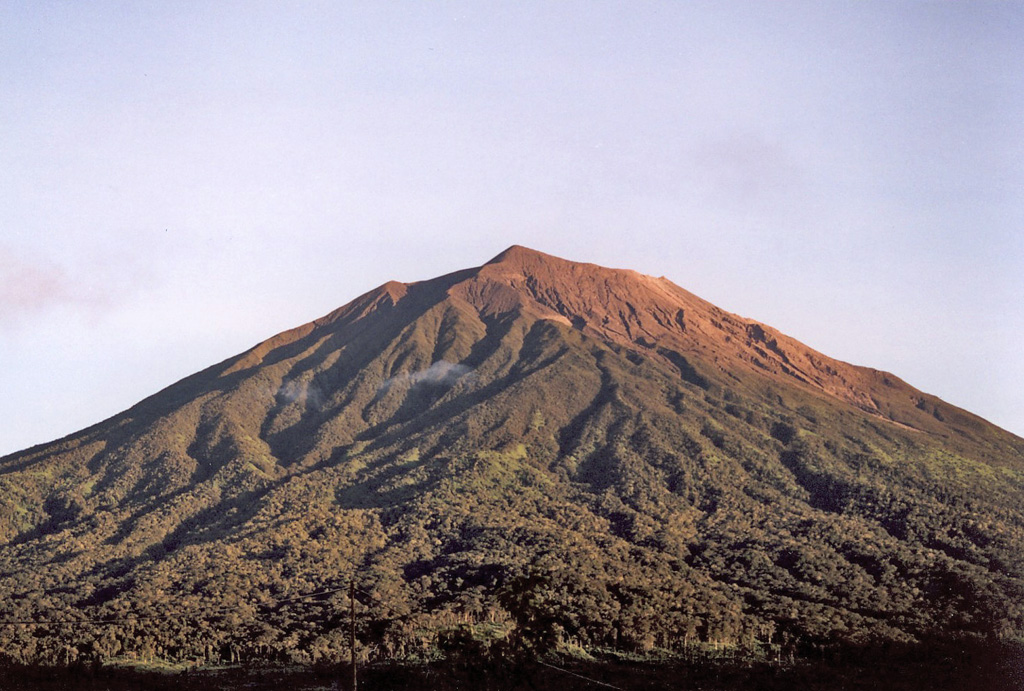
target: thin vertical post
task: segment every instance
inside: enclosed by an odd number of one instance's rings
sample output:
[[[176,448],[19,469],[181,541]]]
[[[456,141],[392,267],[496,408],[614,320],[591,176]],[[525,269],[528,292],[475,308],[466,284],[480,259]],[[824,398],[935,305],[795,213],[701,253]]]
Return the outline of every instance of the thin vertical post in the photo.
[[[350,649],[351,671],[352,675],[351,686],[352,691],[357,691],[356,645],[355,630],[355,590],[354,579],[350,583]]]

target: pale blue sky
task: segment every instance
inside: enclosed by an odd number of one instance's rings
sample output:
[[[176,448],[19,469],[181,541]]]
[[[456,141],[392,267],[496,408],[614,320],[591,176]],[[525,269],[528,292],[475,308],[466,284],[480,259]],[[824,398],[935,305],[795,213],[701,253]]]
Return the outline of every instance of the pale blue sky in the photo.
[[[329,311],[388,279],[412,281],[483,263],[513,242],[572,259],[660,274],[726,309],[771,324],[830,356],[894,372],[914,385],[1024,435],[1024,4],[971,2],[449,2],[0,2],[0,421],[0,454],[55,438],[110,416],[174,381]]]

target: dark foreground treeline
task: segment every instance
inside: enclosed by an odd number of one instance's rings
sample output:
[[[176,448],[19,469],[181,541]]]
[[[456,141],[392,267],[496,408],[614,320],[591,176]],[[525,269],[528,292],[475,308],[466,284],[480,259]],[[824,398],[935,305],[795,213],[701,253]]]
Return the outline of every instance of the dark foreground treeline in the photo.
[[[1024,689],[1024,643],[976,642],[824,650],[816,657],[792,661],[721,658],[646,660],[618,658],[582,660],[517,656],[505,658],[458,656],[434,662],[375,664],[357,668],[359,691],[467,690],[577,691],[614,688],[632,691],[682,689],[701,691],[879,689],[894,691],[964,689],[975,691],[1019,691]],[[0,689],[43,691],[204,691],[225,690],[268,691],[282,689],[305,691],[351,688],[352,670],[347,664],[325,664],[303,667],[270,665],[202,667],[171,671],[111,665],[78,663],[62,666],[7,664],[0,667]]]

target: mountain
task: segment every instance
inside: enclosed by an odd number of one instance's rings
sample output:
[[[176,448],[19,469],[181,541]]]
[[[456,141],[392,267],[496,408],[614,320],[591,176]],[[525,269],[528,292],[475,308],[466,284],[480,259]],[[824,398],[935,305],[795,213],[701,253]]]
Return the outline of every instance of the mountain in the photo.
[[[348,654],[348,638],[340,623],[350,581],[359,590],[359,652],[368,659],[423,657],[446,651],[513,645],[562,650],[742,649],[794,654],[836,645],[917,644],[938,640],[1008,640],[1024,634],[1024,441],[887,373],[836,361],[761,323],[729,314],[662,278],[567,261],[513,246],[483,266],[416,283],[388,282],[312,323],[291,330],[185,379],[86,431],[0,459],[0,621],[52,622],[33,626],[0,626],[0,656],[22,662],[139,656],[174,660],[259,658],[322,661]]]

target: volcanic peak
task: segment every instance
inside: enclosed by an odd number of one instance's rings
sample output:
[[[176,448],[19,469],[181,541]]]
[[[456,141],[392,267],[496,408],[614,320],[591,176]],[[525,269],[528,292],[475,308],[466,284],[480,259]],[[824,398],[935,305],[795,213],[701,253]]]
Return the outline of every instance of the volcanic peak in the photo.
[[[481,266],[414,283],[387,282],[312,323],[275,336],[234,360],[222,373],[236,372],[304,352],[327,340],[339,347],[356,339],[368,348],[388,334],[431,342],[463,344],[453,350],[438,346],[431,353],[401,361],[425,368],[441,358],[459,363],[469,356],[469,343],[486,333],[498,333],[520,319],[520,328],[528,329],[537,321],[552,322],[581,334],[595,344],[606,344],[638,361],[646,358],[676,371],[686,381],[699,386],[738,386],[755,390],[796,387],[804,392],[839,400],[895,424],[946,437],[952,421],[960,434],[973,435],[981,421],[907,385],[896,376],[832,359],[766,325],[720,309],[667,280],[629,271],[570,261],[515,244]],[[393,376],[396,365],[389,365],[387,376]]]
[[[1024,442],[885,374],[832,360],[762,324],[731,315],[662,279],[562,260],[516,245],[483,266],[416,283],[386,283],[327,315],[184,380],[113,419],[49,445],[0,459],[0,615],[9,621],[78,619],[82,627],[0,628],[0,664],[18,647],[70,663],[76,654],[167,655],[180,662],[208,658],[217,650],[285,661],[318,650],[325,661],[346,654],[329,607],[267,607],[353,583],[381,606],[365,607],[363,651],[451,650],[453,622],[466,622],[476,651],[482,629],[533,639],[487,639],[507,650],[537,651],[566,632],[595,650],[700,649],[742,650],[766,634],[776,646],[807,639],[820,659],[822,642],[924,641],[947,630],[991,643],[1024,632],[1021,501]],[[124,621],[126,613],[154,623],[111,638],[88,621]]]
[[[667,280],[632,271],[570,261],[515,244],[454,285],[446,293],[471,303],[481,314],[499,314],[514,310],[537,318],[558,321],[607,343],[674,366],[683,376],[699,383],[719,378],[724,372],[728,378],[758,379],[815,391],[900,425],[945,436],[949,431],[922,410],[946,406],[940,400],[914,389],[894,375],[836,360],[812,349],[765,324],[727,312]],[[963,428],[975,428],[978,419],[961,412],[956,416]]]

